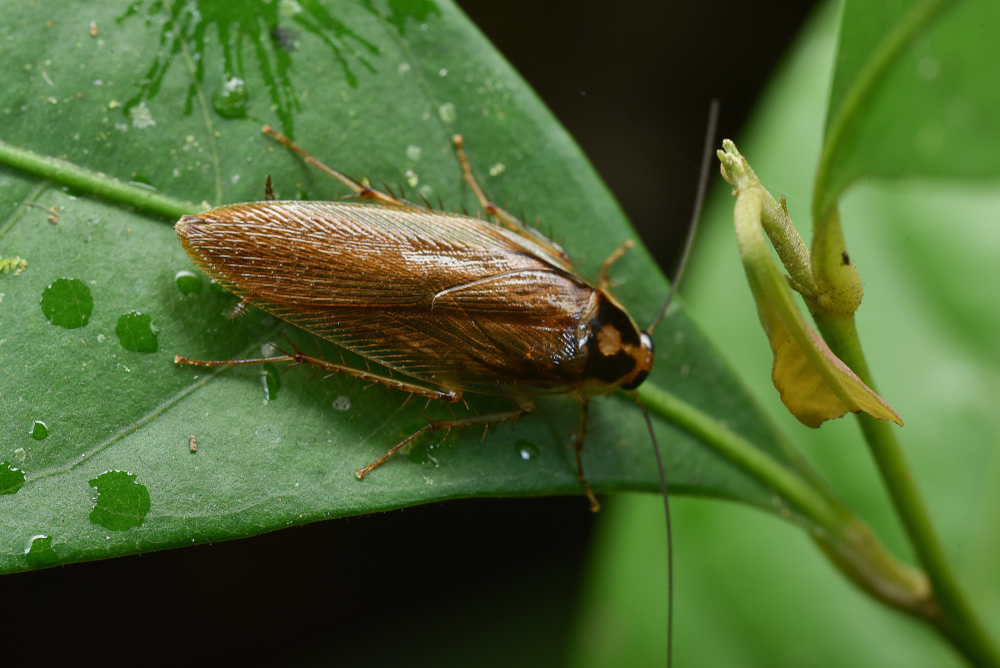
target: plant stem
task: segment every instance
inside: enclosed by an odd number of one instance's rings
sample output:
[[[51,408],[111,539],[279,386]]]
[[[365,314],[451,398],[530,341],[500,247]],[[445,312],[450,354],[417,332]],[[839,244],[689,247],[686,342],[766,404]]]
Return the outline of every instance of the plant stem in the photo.
[[[858,418],[862,430],[894,505],[920,562],[930,579],[934,597],[940,605],[940,614],[929,620],[974,666],[1000,666],[1000,655],[973,612],[948,561],[946,554],[932,526],[928,512],[917,487],[893,428],[888,423],[861,413]],[[845,318],[817,314],[816,322],[829,346],[871,389],[876,389],[858,338],[853,315]]]
[[[175,220],[186,214],[198,213],[201,207],[149,190],[127,184],[99,172],[94,172],[62,160],[38,154],[0,141],[0,163],[39,177],[118,203],[165,218]]]
[[[800,475],[705,413],[651,383],[646,383],[637,390],[644,404],[653,412],[668,420],[749,473],[784,499],[806,524],[810,533],[837,567],[866,591],[887,604],[924,619],[931,619],[937,612],[926,576],[895,560],[880,544],[862,520],[848,510],[815,475]]]

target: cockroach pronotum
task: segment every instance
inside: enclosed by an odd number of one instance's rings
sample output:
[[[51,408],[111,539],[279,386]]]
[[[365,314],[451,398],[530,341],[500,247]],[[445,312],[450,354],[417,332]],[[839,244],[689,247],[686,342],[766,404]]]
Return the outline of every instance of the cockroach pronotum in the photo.
[[[435,401],[458,402],[465,392],[511,397],[518,406],[510,411],[431,421],[355,474],[362,478],[424,432],[516,421],[532,412],[536,395],[566,394],[580,403],[582,410],[574,444],[577,475],[594,511],[600,506],[583,472],[581,453],[585,438],[590,398],[619,390],[634,390],[648,377],[654,361],[652,334],[670,302],[694,235],[693,222],[670,292],[653,323],[643,332],[609,291],[608,268],[633,244],[626,242],[604,261],[596,284],[576,270],[561,247],[489,200],[474,177],[459,134],[452,138],[463,176],[493,224],[474,217],[432,209],[374,189],[324,165],[268,125],[262,130],[350,188],[361,202],[274,201],[268,176],[265,201],[228,205],[181,218],[174,228],[186,252],[207,275],[240,298],[236,313],[251,305],[403,375],[406,379],[349,366],[294,350],[276,357],[222,361],[194,360],[177,354],[174,362],[207,366],[287,361],[376,383]],[[706,185],[717,107],[713,102],[694,218],[697,222]],[[666,504],[666,485],[658,450],[657,459]]]

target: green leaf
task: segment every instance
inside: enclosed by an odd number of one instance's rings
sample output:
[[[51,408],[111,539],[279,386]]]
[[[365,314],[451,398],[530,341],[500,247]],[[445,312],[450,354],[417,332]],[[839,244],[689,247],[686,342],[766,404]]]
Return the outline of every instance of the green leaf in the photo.
[[[174,236],[170,223],[97,198],[78,186],[61,188],[10,168],[0,169],[0,254],[29,260],[23,273],[0,275],[0,392],[3,460],[23,461],[24,485],[0,498],[0,571],[11,571],[257,534],[294,524],[457,497],[496,495],[579,494],[571,445],[580,409],[564,397],[542,398],[536,414],[496,433],[424,437],[407,456],[396,456],[361,482],[352,473],[425,424],[422,404],[336,378],[311,380],[309,369],[295,368],[279,378],[276,366],[209,371],[173,365],[175,353],[211,360],[255,356],[285,345],[282,332],[310,351],[317,342],[256,310],[230,320],[235,299],[199,275]],[[99,31],[94,37],[73,8],[43,10],[26,3],[8,8],[7,26],[30,26],[0,33],[2,140],[185,201],[219,203],[262,199],[265,176],[271,175],[278,198],[334,199],[345,189],[259,133],[265,121],[294,136],[314,154],[347,173],[476,210],[475,200],[463,183],[449,138],[461,131],[478,175],[491,195],[562,240],[584,271],[594,276],[611,248],[634,235],[611,196],[565,131],[466,18],[447,2],[200,2],[87,5]],[[789,461],[770,427],[713,349],[678,308],[658,329],[658,358],[652,381],[721,420],[783,463]],[[654,460],[640,412],[621,396],[610,396],[593,404],[584,466],[597,491],[658,489]],[[657,421],[674,489],[775,508],[766,486],[688,437]],[[633,251],[613,269],[616,292],[640,324],[653,318],[667,287],[645,251]],[[53,325],[44,297],[48,285],[71,287],[55,312],[76,328]],[[473,395],[468,402],[478,412],[509,408],[508,401]],[[36,442],[29,433],[35,420],[47,424],[48,438]],[[29,202],[59,207],[58,223]],[[339,358],[334,347],[318,341],[325,356]],[[448,415],[446,407],[431,405],[428,414]]]
[[[993,33],[1000,22],[1000,5],[993,0],[905,0],[898,2],[871,2],[864,0],[849,0],[844,4],[834,77],[828,107],[824,148],[817,183],[817,211],[823,211],[836,200],[848,185],[866,176],[895,178],[908,176],[989,177],[1000,175],[1000,156],[994,148],[1000,143],[1000,126],[994,121],[1000,114],[1000,90],[996,85],[995,69],[986,64],[1000,62],[1000,44]]]
[[[899,435],[936,527],[977,611],[995,611],[1000,597],[1000,570],[997,566],[1000,518],[1000,418],[995,408],[999,363],[1000,297],[994,289],[1000,265],[1000,228],[983,223],[1000,217],[1000,189],[990,183],[930,184],[928,179],[911,179],[891,184],[859,184],[840,204],[852,258],[865,278],[865,300],[855,318],[882,395],[908,420]],[[862,595],[799,532],[767,515],[738,505],[671,497],[675,558],[674,665],[839,667],[853,665],[924,668],[967,665],[940,636]],[[733,233],[733,199],[729,188],[719,188],[710,199],[694,263],[681,290],[699,324],[730,358],[766,409],[850,507],[858,512],[895,554],[916,561],[855,423],[847,420],[829,421],[816,431],[803,427],[784,408],[770,381],[771,355],[749,288],[733,288],[744,278]],[[666,588],[662,501],[651,496],[623,495],[610,500],[600,523],[571,666],[662,666],[665,658]],[[739,146],[773,196],[786,195],[792,220],[807,221],[816,160],[822,146],[824,115],[837,38],[835,4],[820,11],[766,91]],[[989,632],[1000,637],[1000,615],[985,614]]]

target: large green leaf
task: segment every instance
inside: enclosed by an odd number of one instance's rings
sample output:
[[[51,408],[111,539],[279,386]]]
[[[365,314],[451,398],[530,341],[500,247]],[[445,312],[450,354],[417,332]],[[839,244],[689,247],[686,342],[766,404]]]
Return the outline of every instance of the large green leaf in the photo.
[[[1000,193],[995,185],[939,183],[926,179],[910,179],[889,185],[860,185],[842,200],[841,209],[852,258],[865,280],[865,299],[857,315],[858,328],[882,394],[907,420],[899,435],[948,555],[993,637],[1000,633],[1000,569],[996,560],[1000,503],[1000,428],[995,398],[1000,377],[995,334],[1000,325],[995,289],[1000,241],[997,226],[983,225],[1000,217]],[[965,665],[956,652],[926,627],[872,601],[836,572],[802,533],[772,517],[741,506],[680,498],[672,501],[675,556],[675,665],[839,667],[843,666],[932,667]],[[682,290],[698,322],[727,355],[780,426],[894,553],[915,560],[856,424],[850,419],[831,421],[816,431],[802,426],[783,407],[770,379],[771,355],[749,289],[745,285],[733,231],[733,197],[722,190],[710,201],[692,269]],[[572,666],[662,666],[665,654],[666,612],[662,502],[650,496],[622,495],[612,500],[602,518]],[[792,219],[806,228],[831,73],[836,63],[836,5],[832,2],[818,16],[775,77],[738,146],[774,196],[786,195]],[[993,64],[980,63],[979,75],[992,76]]]
[[[0,255],[27,259],[27,271],[0,276],[0,422],[3,428],[0,512],[0,570],[11,571],[250,535],[294,524],[454,497],[580,493],[569,446],[579,409],[563,397],[541,400],[538,413],[481,441],[480,434],[427,438],[359,483],[352,473],[424,424],[421,404],[340,378],[311,380],[307,369],[244,368],[215,372],[174,366],[174,354],[223,359],[258,354],[270,341],[282,346],[281,323],[258,312],[230,321],[234,301],[199,277],[166,222],[6,169],[0,171]],[[261,123],[272,123],[345,172],[403,186],[453,207],[476,205],[462,182],[449,139],[462,131],[479,174],[494,197],[553,231],[587,273],[595,272],[608,251],[632,234],[618,207],[577,148],[516,74],[452,5],[442,1],[233,3],[67,3],[54,10],[23,3],[9,8],[0,40],[1,139],[193,202],[219,203],[261,199],[264,177],[271,174],[278,197],[331,199],[345,190],[260,134]],[[765,419],[682,311],[675,309],[658,331],[659,358],[652,380],[716,416],[779,459],[785,458]],[[597,491],[658,488],[648,436],[636,408],[617,395],[594,404],[584,466]],[[661,422],[658,427],[674,489],[775,507],[763,484]],[[640,323],[651,320],[666,285],[645,251],[635,251],[614,268],[617,293]],[[471,397],[473,410],[508,409],[503,400]],[[30,202],[60,209],[57,223]],[[292,330],[291,338],[312,350],[314,341]]]
[[[988,65],[1000,61],[1000,44],[993,33],[1000,20],[1000,5],[993,0],[906,0],[895,2],[848,1],[844,3],[835,69],[828,106],[823,166],[819,183],[822,208],[836,200],[846,186],[864,176],[891,177],[924,176],[981,177],[1000,175],[1000,159],[995,148],[1000,142],[1000,126],[994,121],[1000,113],[1000,93]]]

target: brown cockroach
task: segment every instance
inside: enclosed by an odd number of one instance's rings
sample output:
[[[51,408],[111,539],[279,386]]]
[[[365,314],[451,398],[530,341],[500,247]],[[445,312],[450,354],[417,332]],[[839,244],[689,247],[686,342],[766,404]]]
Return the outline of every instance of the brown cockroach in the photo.
[[[718,101],[712,103],[693,218],[670,291],[652,324],[643,332],[609,290],[608,269],[633,243],[628,240],[604,261],[596,284],[579,272],[561,247],[489,200],[473,176],[460,134],[452,139],[464,177],[483,209],[498,225],[465,215],[431,209],[374,189],[324,165],[267,124],[262,130],[347,186],[365,203],[274,201],[268,176],[264,201],[223,206],[181,219],[174,228],[186,252],[207,275],[242,299],[233,313],[252,305],[389,369],[388,375],[364,371],[295,350],[278,357],[224,361],[195,360],[177,355],[174,362],[208,366],[286,361],[379,384],[433,400],[460,402],[465,392],[507,396],[516,401],[517,409],[463,418],[432,420],[355,474],[362,478],[424,432],[515,421],[533,412],[535,396],[564,394],[581,404],[581,415],[574,443],[577,476],[595,512],[600,506],[583,471],[582,458],[590,399],[621,389],[630,391],[642,409],[654,447],[665,507],[668,550],[667,666],[671,664],[673,568],[667,484],[651,421],[635,389],[649,376],[654,360],[653,332],[670,303],[691,248],[704,198],[718,112]]]
[[[360,479],[424,432],[516,421],[532,412],[536,395],[566,394],[578,402],[582,409],[574,446],[578,477],[594,511],[600,506],[583,472],[582,457],[590,399],[619,389],[634,390],[647,378],[655,359],[651,333],[667,306],[644,332],[609,291],[607,269],[633,244],[629,240],[604,262],[596,284],[579,272],[558,245],[489,200],[475,180],[459,134],[452,140],[465,179],[488,216],[500,223],[424,207],[374,189],[324,165],[268,125],[262,130],[349,187],[362,202],[274,201],[268,177],[265,201],[221,206],[180,220],[174,228],[186,252],[209,277],[242,299],[235,312],[252,305],[406,377],[364,371],[295,350],[278,357],[224,361],[195,360],[178,355],[175,362],[206,366],[287,361],[357,378],[434,400],[457,402],[468,392],[511,397],[518,406],[512,410],[461,418],[433,420],[356,473]]]

